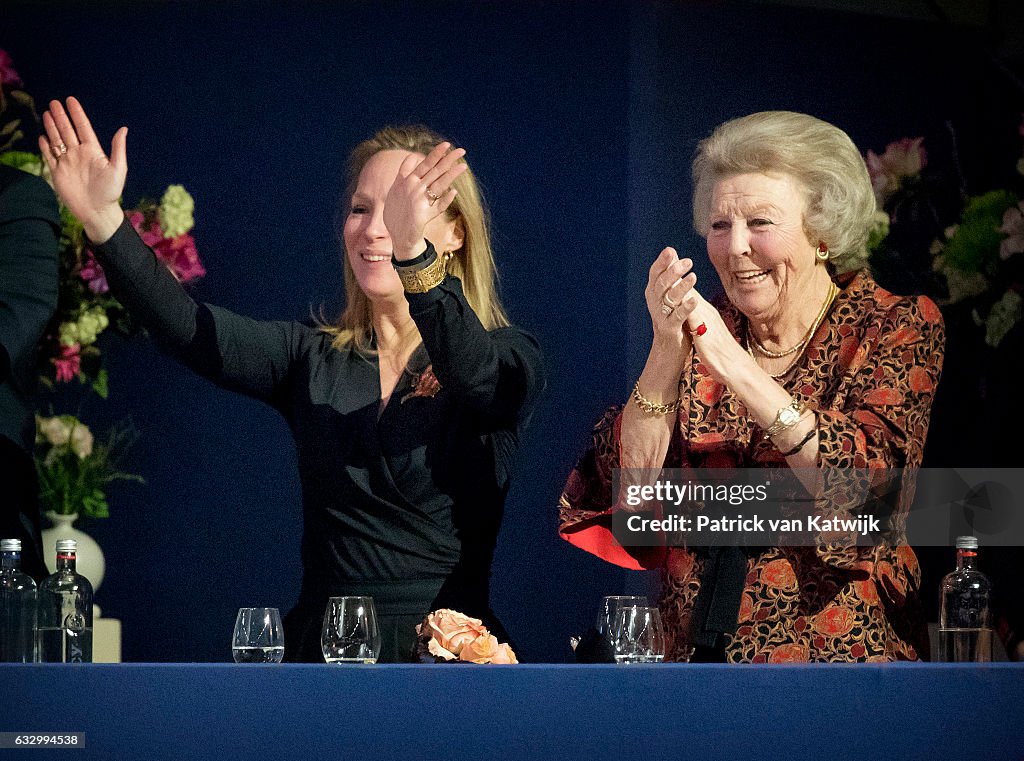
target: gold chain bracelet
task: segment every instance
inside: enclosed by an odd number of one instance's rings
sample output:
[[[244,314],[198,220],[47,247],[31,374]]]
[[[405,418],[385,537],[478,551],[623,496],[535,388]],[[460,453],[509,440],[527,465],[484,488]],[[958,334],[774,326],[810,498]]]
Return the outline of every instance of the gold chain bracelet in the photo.
[[[680,409],[681,397],[668,404],[656,404],[645,398],[641,393],[639,389],[639,380],[634,385],[631,397],[645,414],[652,416],[669,414],[677,412]]]

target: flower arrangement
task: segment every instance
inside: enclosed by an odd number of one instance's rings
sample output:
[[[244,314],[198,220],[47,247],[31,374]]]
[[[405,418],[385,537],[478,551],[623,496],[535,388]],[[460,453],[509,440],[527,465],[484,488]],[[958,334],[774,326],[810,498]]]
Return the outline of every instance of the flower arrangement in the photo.
[[[50,417],[37,416],[36,467],[40,488],[40,499],[45,508],[58,514],[67,515],[78,513],[89,518],[103,518],[110,517],[104,489],[111,482],[117,480],[144,481],[141,477],[119,471],[116,465],[116,458],[134,438],[134,432],[129,428],[113,430],[106,444],[97,444],[90,429],[75,416],[61,415]]]
[[[43,337],[38,354],[42,386],[64,402],[75,378],[86,390],[108,399],[108,380],[98,339],[111,325],[128,334],[132,320],[123,306],[110,294],[105,274],[89,247],[81,224],[61,205],[60,220],[58,298],[56,312]],[[73,415],[49,417],[37,416],[36,465],[43,505],[60,514],[80,513],[95,519],[109,516],[104,488],[114,480],[143,481],[139,477],[119,471],[115,459],[138,437],[129,425],[112,430],[105,444],[96,444],[88,426]],[[179,281],[186,284],[206,275],[191,233],[194,223],[194,200],[182,185],[170,185],[158,202],[144,199],[125,214],[138,233]],[[18,150],[27,141],[26,130],[33,122],[37,131],[41,122],[33,99],[25,90],[8,52],[0,49],[0,162],[41,177],[53,186],[47,165],[35,150]]]
[[[125,333],[130,331],[131,320],[123,306],[110,294],[105,274],[89,248],[80,223],[62,207],[61,212],[60,278],[57,312],[44,338],[40,357],[42,378],[49,387],[75,379],[88,384],[101,396],[107,398],[108,383],[97,339],[112,323]],[[145,198],[133,209],[126,212],[126,216],[146,243],[181,282],[189,282],[205,275],[192,235],[194,201],[182,185],[170,185],[158,204]]]
[[[866,161],[880,211],[878,223],[869,240],[872,265],[885,266],[885,260],[907,254],[888,246],[890,233],[906,226],[932,229],[936,233],[928,250],[932,279],[926,279],[924,290],[942,305],[969,303],[975,324],[984,328],[984,343],[991,347],[998,347],[1006,335],[1024,316],[1024,302],[1020,274],[1024,251],[1024,201],[1017,190],[996,189],[974,195],[961,191],[959,204],[942,204],[935,189],[939,179],[924,175],[929,161],[923,138],[906,138],[889,144],[881,155],[867,150]],[[1024,176],[1024,157],[1019,157],[1016,164],[1017,177]],[[1024,139],[1024,118],[1017,131]]]
[[[417,626],[417,654],[422,662],[433,663],[460,662],[482,664],[518,664],[515,653],[507,643],[501,643],[482,625],[482,621],[449,609],[440,609],[427,615],[422,624]]]
[[[105,276],[88,245],[81,225],[65,208],[61,207],[58,304],[56,314],[43,340],[40,353],[41,379],[50,390],[77,378],[104,398],[108,396],[108,380],[97,339],[111,324],[128,333],[132,322],[124,308],[109,292]],[[145,199],[125,214],[144,240],[180,282],[187,283],[206,275],[192,236],[194,200],[182,185],[170,185],[158,203]],[[33,99],[21,89],[22,80],[14,69],[9,55],[0,48],[0,114],[5,114],[5,123],[0,124],[0,162],[44,178],[52,185],[47,166],[38,153],[12,149],[25,136],[23,128],[27,119],[39,120]],[[17,105],[22,115],[6,116]]]

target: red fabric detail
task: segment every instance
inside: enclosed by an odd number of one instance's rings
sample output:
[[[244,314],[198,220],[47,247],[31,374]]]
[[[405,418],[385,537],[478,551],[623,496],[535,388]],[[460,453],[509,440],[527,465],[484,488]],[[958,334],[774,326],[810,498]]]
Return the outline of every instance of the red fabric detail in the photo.
[[[616,541],[611,531],[611,514],[608,512],[579,523],[570,528],[559,532],[560,537],[571,544],[608,562],[630,570],[651,570],[661,567],[665,560],[667,550],[663,547],[635,547],[625,548]]]

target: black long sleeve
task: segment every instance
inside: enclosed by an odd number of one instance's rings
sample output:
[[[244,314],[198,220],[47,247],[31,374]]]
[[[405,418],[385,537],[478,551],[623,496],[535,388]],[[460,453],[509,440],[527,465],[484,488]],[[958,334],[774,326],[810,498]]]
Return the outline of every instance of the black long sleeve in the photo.
[[[36,375],[37,346],[57,304],[58,280],[58,239],[60,227],[56,199],[51,189],[39,178],[5,165],[0,165],[0,433],[31,451],[35,426],[31,421]]]
[[[60,225],[56,199],[51,189],[39,178],[5,165],[0,165],[0,482],[3,486],[3,496],[0,500],[0,536],[22,540],[22,568],[39,581],[47,575],[43,557],[35,467],[31,455],[34,445],[38,344],[57,305],[58,287],[58,246]]]
[[[545,385],[543,361],[539,347],[533,337],[513,328],[487,331],[467,302],[459,279],[449,275],[439,285],[424,293],[407,293],[406,298],[439,382],[468,406],[498,422],[513,422],[524,407],[528,408]]]
[[[309,331],[301,324],[284,321],[258,321],[215,306],[198,303],[189,296],[168,269],[144,243],[126,218],[113,236],[107,241],[95,247],[96,257],[103,267],[112,291],[152,335],[162,347],[196,371],[224,387],[252,395],[265,401],[272,401],[279,388],[287,379],[289,369]]]

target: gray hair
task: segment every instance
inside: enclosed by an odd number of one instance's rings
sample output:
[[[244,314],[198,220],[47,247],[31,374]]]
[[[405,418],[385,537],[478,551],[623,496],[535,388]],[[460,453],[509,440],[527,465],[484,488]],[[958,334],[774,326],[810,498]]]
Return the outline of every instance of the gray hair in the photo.
[[[756,112],[724,123],[699,144],[693,164],[693,219],[695,229],[704,237],[708,234],[713,188],[718,181],[734,175],[748,173],[782,173],[796,180],[805,193],[806,203],[804,227],[810,241],[827,244],[831,262],[841,265],[843,259],[863,259],[876,205],[869,174],[860,152],[847,134],[833,125],[806,114],[783,111]]]

